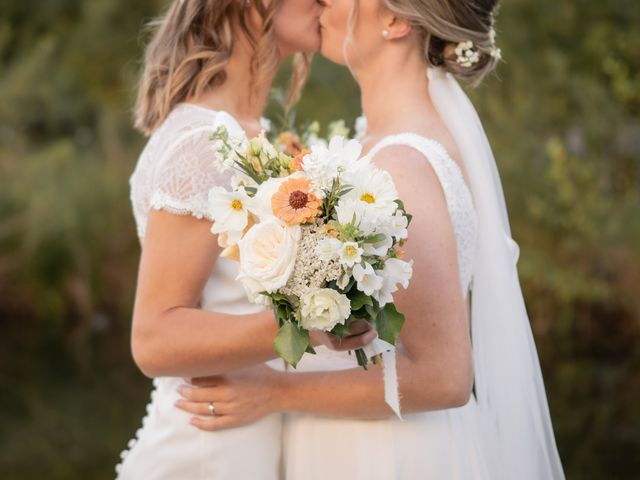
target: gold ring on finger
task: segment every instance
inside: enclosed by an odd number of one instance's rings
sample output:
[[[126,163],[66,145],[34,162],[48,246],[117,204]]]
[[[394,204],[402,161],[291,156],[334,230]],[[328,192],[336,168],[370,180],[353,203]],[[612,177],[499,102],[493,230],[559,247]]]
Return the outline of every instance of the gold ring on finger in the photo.
[[[208,405],[209,413],[210,411],[211,416],[215,416],[216,414],[216,409],[214,404],[212,400]]]

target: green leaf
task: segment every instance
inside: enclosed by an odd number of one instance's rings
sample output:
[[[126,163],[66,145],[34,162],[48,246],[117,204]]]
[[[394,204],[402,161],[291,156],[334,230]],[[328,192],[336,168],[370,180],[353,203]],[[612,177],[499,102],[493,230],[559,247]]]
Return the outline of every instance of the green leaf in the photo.
[[[310,344],[310,340],[308,331],[300,329],[297,325],[291,322],[285,322],[280,328],[274,340],[274,345],[276,353],[288,363],[295,368]]]
[[[330,333],[337,336],[341,337],[345,337],[349,335],[350,334],[349,327],[347,324],[336,324]]]
[[[393,303],[388,303],[378,314],[376,322],[376,328],[379,338],[386,341],[391,344],[395,345],[405,320],[404,315],[398,311]]]
[[[364,306],[367,305],[373,306],[373,302],[371,298],[367,295],[361,292],[357,292],[351,299],[351,310],[358,310]]]
[[[375,302],[371,305],[365,304],[365,309],[370,318],[373,323],[377,320],[378,315],[380,312],[379,305],[378,307],[377,302]]]
[[[407,219],[407,228],[410,225],[413,217],[413,215],[406,213],[405,216]]]
[[[374,234],[366,236],[363,238],[363,242],[368,243],[374,244],[384,241],[387,235],[379,233],[381,234]]]

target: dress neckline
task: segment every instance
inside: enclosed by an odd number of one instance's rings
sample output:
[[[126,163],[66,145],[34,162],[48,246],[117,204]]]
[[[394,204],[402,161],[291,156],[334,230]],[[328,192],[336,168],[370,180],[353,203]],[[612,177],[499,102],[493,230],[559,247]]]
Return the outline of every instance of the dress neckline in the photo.
[[[250,138],[244,128],[236,118],[226,110],[216,110],[196,104],[187,102],[181,102],[177,104],[177,105],[202,111],[213,116],[223,115],[229,118],[242,132],[246,138]],[[266,117],[260,116],[260,123],[264,130],[270,131],[269,121]]]
[[[417,138],[430,144],[448,163],[452,164],[464,187],[467,191],[471,199],[473,208],[475,212],[475,201],[470,187],[467,183],[460,166],[450,155],[442,143],[430,137],[428,137],[419,133],[410,131],[404,131],[384,136],[384,137],[375,142],[369,150],[364,156],[370,160],[372,160],[373,155],[377,154],[381,148],[394,145],[394,143],[390,143],[381,147],[384,142],[391,140],[407,138]],[[406,141],[397,145],[407,145]]]

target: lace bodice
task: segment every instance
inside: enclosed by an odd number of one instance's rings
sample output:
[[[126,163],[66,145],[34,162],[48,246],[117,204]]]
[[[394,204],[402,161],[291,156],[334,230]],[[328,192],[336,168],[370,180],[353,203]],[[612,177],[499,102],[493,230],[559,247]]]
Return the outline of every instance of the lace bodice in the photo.
[[[229,186],[230,173],[220,174],[215,165],[210,136],[220,124],[226,126],[232,136],[246,135],[234,117],[223,111],[215,111],[190,104],[178,104],[163,123],[151,136],[139,159],[130,181],[131,200],[139,238],[144,238],[149,211],[153,209],[162,209],[182,215],[190,214],[198,218],[211,218],[207,212],[208,191],[216,185]]]
[[[473,202],[472,194],[466,184],[459,165],[450,157],[446,150],[439,142],[414,133],[404,133],[386,137],[379,142],[367,153],[366,157],[373,158],[381,149],[394,145],[399,145],[411,147],[423,154],[430,163],[436,174],[442,186],[456,239],[457,252],[461,285],[464,293],[471,288],[477,236],[477,218]]]

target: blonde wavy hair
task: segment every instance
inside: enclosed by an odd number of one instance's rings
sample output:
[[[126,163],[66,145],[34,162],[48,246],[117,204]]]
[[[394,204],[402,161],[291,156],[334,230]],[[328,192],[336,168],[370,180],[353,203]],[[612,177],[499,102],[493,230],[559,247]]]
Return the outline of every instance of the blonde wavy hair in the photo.
[[[381,6],[408,22],[417,34],[427,63],[432,66],[440,67],[475,86],[479,85],[487,74],[494,70],[499,60],[492,52],[495,51],[494,22],[498,0],[378,0]],[[457,60],[455,49],[458,43],[471,40],[479,55],[478,61],[469,67],[462,66]],[[349,25],[350,37],[354,31],[359,9],[359,0],[354,0],[354,5],[350,15]]]
[[[247,24],[247,9],[242,0],[174,0],[163,15],[149,23],[148,27],[153,36],[145,51],[143,70],[140,80],[134,112],[135,128],[149,136],[164,120],[175,105],[187,99],[201,95],[209,87],[222,84],[226,79],[225,67],[231,56],[234,44],[232,25],[237,23],[253,49],[250,71],[252,90],[279,67],[279,54],[275,37],[273,18],[283,0],[273,0],[266,6],[262,0],[254,0],[251,5],[262,18],[262,30],[256,35]],[[289,109],[299,98],[301,90],[308,76],[311,54],[296,54],[293,61],[293,70],[285,108]]]

